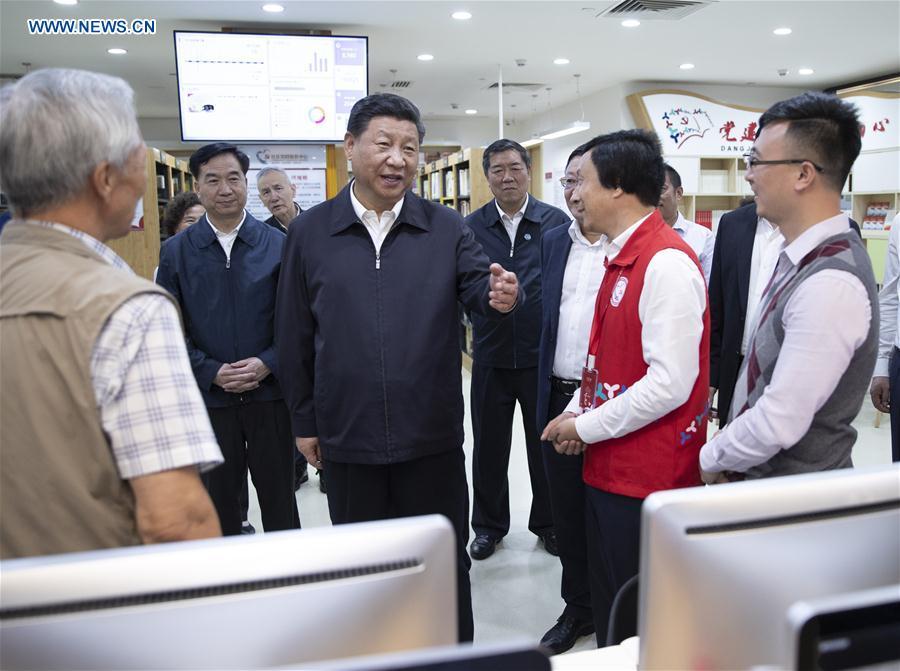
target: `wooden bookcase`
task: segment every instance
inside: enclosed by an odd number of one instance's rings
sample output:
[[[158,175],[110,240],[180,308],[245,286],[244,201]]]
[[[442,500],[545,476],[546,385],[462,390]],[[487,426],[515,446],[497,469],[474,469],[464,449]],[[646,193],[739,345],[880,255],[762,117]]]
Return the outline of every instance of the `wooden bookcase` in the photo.
[[[157,149],[147,147],[147,184],[143,200],[143,230],[131,230],[127,236],[110,242],[109,246],[126,261],[136,274],[151,280],[158,264],[160,246],[163,235],[160,229],[160,221],[163,210],[170,200],[176,193],[193,190],[193,179],[185,162]]]
[[[436,161],[420,166],[417,177],[417,192],[424,198],[456,209],[462,216],[466,216],[486,204],[493,198],[481,165],[483,151],[477,148],[467,148]]]

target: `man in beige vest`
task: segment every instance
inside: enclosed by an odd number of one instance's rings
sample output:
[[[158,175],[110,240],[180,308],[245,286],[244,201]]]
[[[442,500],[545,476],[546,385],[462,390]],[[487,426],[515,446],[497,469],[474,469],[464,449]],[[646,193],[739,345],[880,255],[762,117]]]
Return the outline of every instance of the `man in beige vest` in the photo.
[[[128,234],[137,202],[146,190],[146,151],[136,122],[132,90],[122,79],[76,70],[39,70],[0,90],[0,187],[8,197],[15,218],[0,235],[0,411],[0,557],[5,559],[220,535],[219,520],[197,473],[223,461],[187,359],[177,310],[170,296],[148,281],[138,278],[105,243]]]

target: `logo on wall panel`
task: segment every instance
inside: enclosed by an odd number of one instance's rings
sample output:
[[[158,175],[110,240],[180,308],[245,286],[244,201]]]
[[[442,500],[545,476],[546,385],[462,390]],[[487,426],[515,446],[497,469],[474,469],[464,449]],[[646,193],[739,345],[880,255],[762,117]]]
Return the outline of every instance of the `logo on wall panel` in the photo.
[[[706,133],[713,129],[714,125],[708,113],[703,108],[696,108],[692,110],[676,107],[663,114],[661,118],[664,122],[670,138],[679,149],[687,140],[696,137],[704,137]]]
[[[625,277],[620,277],[615,285],[611,296],[610,303],[612,307],[618,307],[624,296],[627,286],[629,280]]]

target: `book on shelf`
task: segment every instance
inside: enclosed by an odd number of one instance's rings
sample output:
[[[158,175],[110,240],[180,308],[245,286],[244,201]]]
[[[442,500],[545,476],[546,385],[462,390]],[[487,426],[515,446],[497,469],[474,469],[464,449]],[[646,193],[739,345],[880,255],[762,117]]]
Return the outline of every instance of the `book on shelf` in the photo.
[[[697,210],[695,213],[695,223],[703,226],[709,229],[712,229],[713,218],[712,215],[712,210]]]
[[[460,200],[458,204],[458,209],[461,215],[464,217],[469,215],[471,210],[471,206],[469,200]]]
[[[430,182],[429,178],[425,178],[422,182],[422,192],[421,197],[427,200],[430,200],[431,194]]]
[[[455,183],[453,171],[449,170],[444,173],[444,196],[450,198],[455,197]]]
[[[463,168],[458,170],[459,192],[459,196],[470,196],[469,187],[469,168]]]

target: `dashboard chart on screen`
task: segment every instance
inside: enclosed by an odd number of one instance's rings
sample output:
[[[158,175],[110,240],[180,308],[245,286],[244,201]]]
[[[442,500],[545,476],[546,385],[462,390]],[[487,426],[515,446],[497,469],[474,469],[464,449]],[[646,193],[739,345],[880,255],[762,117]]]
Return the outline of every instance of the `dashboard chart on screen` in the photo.
[[[338,142],[343,140],[350,111],[354,103],[368,93],[367,37],[273,35],[174,31],[182,140],[187,141],[226,140],[233,141]]]

